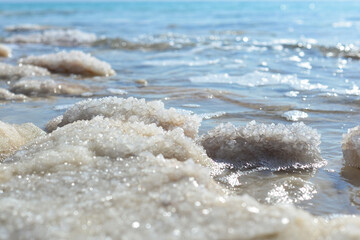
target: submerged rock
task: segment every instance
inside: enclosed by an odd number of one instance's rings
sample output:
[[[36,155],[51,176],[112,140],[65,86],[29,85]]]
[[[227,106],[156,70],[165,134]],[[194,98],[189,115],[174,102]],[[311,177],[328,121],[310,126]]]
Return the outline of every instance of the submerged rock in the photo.
[[[0,121],[0,165],[2,160],[17,150],[22,146],[26,144],[36,138],[44,134],[42,130],[31,123],[27,123],[20,125],[12,124],[8,124]]]
[[[29,43],[44,44],[53,45],[70,46],[74,46],[90,44],[94,42],[97,38],[95,34],[87,33],[77,30],[61,29],[59,30],[49,30],[42,32],[38,33],[26,34],[19,34],[6,38],[5,41],[11,43]]]
[[[239,168],[246,168],[263,167],[272,169],[303,168],[319,167],[325,163],[321,156],[319,147],[320,141],[320,136],[317,131],[309,127],[302,123],[295,123],[291,125],[275,124],[265,125],[267,124],[257,124],[254,120],[244,127],[240,126],[237,128],[231,124],[221,125],[209,131],[207,135],[202,136],[199,141],[203,146],[209,156],[217,161],[230,163]]]
[[[105,97],[107,98],[85,100],[78,103],[71,107],[65,112],[61,121],[56,127],[61,127],[73,122],[80,120],[89,120],[97,116],[102,116],[109,118],[118,119],[124,121],[136,122],[141,121],[147,124],[154,123],[158,126],[166,130],[172,130],[178,127],[182,128],[186,136],[193,138],[197,136],[201,120],[198,116],[185,113],[179,113],[175,108],[165,109],[162,101],[151,101],[147,102],[143,99],[138,99],[131,97],[126,99],[114,97]],[[49,132],[53,131],[55,126],[54,121],[46,127]]]
[[[57,82],[51,79],[22,79],[12,85],[11,92],[24,94],[30,96],[65,95],[79,95],[86,92],[90,92],[90,89],[84,85],[67,83],[61,82]]]
[[[11,55],[11,49],[8,47],[4,45],[0,44],[0,57],[10,57]]]
[[[31,56],[20,60],[21,63],[39,66],[48,69],[53,72],[59,73],[76,74],[91,76],[110,76],[115,75],[115,72],[108,63],[99,60],[89,54],[79,51],[73,51],[67,52],[63,51],[55,54],[51,54],[38,56]]]
[[[38,76],[45,76],[50,75],[49,71],[47,69],[35,66],[27,65],[23,65],[13,66],[8,64],[0,63],[0,80],[15,80],[23,77]]]
[[[360,168],[360,126],[356,127],[348,130],[348,133],[343,135],[342,144],[342,150],[346,166],[347,165],[348,166]]]
[[[24,100],[28,98],[25,95],[21,94],[15,94],[6,89],[2,88],[0,88],[0,100]]]
[[[211,178],[207,168],[195,163],[189,157],[200,163],[204,152],[190,139],[185,137],[180,129],[165,131],[154,124],[148,125],[139,122],[129,123],[98,117],[88,121],[80,121],[68,125],[38,139],[0,165],[0,184],[1,188],[0,209],[0,227],[1,237],[5,239],[24,239],[30,236],[36,239],[101,239],[106,238],[141,239],[337,239],[359,238],[360,219],[356,217],[339,217],[331,220],[314,217],[307,213],[290,206],[271,206],[261,205],[248,196],[228,196]]]

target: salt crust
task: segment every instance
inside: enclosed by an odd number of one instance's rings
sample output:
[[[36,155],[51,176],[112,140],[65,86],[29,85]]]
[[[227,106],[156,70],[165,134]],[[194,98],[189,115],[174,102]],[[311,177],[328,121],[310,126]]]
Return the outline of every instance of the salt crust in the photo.
[[[179,113],[175,108],[165,109],[164,107],[164,103],[160,101],[151,101],[147,102],[143,99],[138,99],[131,97],[126,99],[114,97],[105,97],[107,98],[85,100],[78,103],[71,107],[65,112],[61,121],[57,126],[61,127],[67,124],[80,120],[89,120],[97,116],[103,116],[109,118],[118,119],[123,121],[136,122],[143,122],[147,124],[154,123],[158,126],[166,130],[171,130],[179,127],[183,129],[186,136],[193,138],[197,137],[199,127],[202,119],[197,116],[184,113]],[[54,130],[56,126],[53,121],[45,128],[50,132]]]
[[[14,66],[8,64],[0,63],[0,80],[7,80],[18,79],[23,77],[36,76],[45,76],[50,75],[49,71],[47,69],[35,66],[26,65],[22,65]]]
[[[78,84],[74,84],[54,81],[53,79],[33,79],[24,78],[12,85],[11,92],[24,94],[29,96],[64,95],[79,95],[86,92],[90,92],[88,87]]]
[[[0,57],[10,57],[11,55],[11,49],[8,47],[1,44],[0,45]]]
[[[41,25],[33,24],[22,24],[20,25],[16,25],[6,26],[5,29],[6,31],[11,32],[17,32],[32,31],[36,31],[47,30],[52,28],[54,27]]]
[[[126,123],[116,120],[97,117],[89,121],[80,121],[68,125],[38,139],[0,165],[0,184],[1,188],[0,209],[0,239],[44,239],[118,239],[121,235],[121,239],[310,239],[360,239],[360,220],[356,217],[338,217],[331,220],[314,217],[303,211],[290,206],[271,206],[261,205],[248,196],[227,196],[212,179],[207,168],[186,159],[190,157],[197,161],[199,154],[203,154],[190,138],[185,138],[180,128],[170,131],[165,131],[154,124],[148,125],[141,123]]]
[[[6,89],[2,88],[0,88],[0,100],[25,100],[28,98],[25,95],[21,94],[15,94]]]
[[[6,38],[5,41],[11,43],[28,43],[45,44],[52,45],[71,46],[75,46],[79,45],[90,44],[97,40],[96,34],[88,33],[77,30],[63,29],[59,30],[49,30],[38,33],[26,34],[19,34]]]
[[[44,135],[44,133],[42,130],[31,123],[27,123],[20,125],[12,124],[8,124],[0,121],[0,162],[7,156],[13,153],[17,150],[23,145],[29,142],[39,136]]]
[[[225,125],[222,124],[209,131],[207,135],[202,136],[199,141],[205,149],[208,155],[215,160],[227,162],[241,168],[265,167],[272,169],[319,167],[325,163],[321,156],[319,147],[320,141],[320,136],[317,131],[307,126],[303,123],[293,123],[292,125],[274,124],[257,124],[254,120],[244,127],[240,126],[237,128],[233,125],[229,123]]]
[[[31,56],[24,58],[20,60],[21,63],[39,66],[47,69],[53,72],[61,73],[74,74],[86,75],[91,76],[110,76],[115,75],[115,72],[108,63],[99,60],[89,54],[79,51],[73,51],[67,52],[63,51],[55,54],[50,54],[38,56]]]
[[[343,158],[344,156],[345,164],[348,166],[360,168],[360,126],[358,126],[348,130],[348,133],[343,135],[342,144]]]

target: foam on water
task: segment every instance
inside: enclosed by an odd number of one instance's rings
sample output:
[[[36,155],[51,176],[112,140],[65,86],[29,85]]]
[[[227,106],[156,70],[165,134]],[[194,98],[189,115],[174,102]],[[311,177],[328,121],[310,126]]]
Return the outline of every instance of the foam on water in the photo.
[[[153,123],[166,130],[171,130],[178,127],[183,129],[185,135],[194,138],[197,136],[201,120],[198,116],[185,113],[179,113],[175,108],[165,109],[162,101],[151,101],[147,102],[143,99],[138,99],[131,97],[126,99],[114,97],[105,97],[107,98],[85,100],[78,103],[68,109],[64,114],[60,123],[54,128],[54,123],[48,125],[47,130],[52,132],[56,127],[60,127],[79,120],[89,120],[97,116],[103,116],[107,118],[110,118],[133,122],[141,121],[148,124]]]
[[[45,76],[50,75],[49,71],[47,69],[40,67],[28,65],[23,65],[21,64],[17,66],[15,66],[3,63],[0,63],[0,80],[11,80],[15,79],[15,80],[23,77],[34,76]]]
[[[43,131],[31,123],[27,123],[20,125],[12,124],[8,124],[0,121],[0,167],[1,165],[1,161],[5,158],[13,153],[17,150],[22,146],[30,142],[34,139],[45,134]]]
[[[11,43],[20,43],[22,44],[27,43],[46,44],[51,45],[70,46],[87,45],[95,42],[97,38],[95,34],[83,32],[79,30],[59,29],[61,30],[49,30],[42,32],[38,33],[26,34],[20,34],[14,35],[5,39],[6,42]]]
[[[15,93],[19,93],[24,94],[30,96],[37,96],[60,95],[80,95],[83,93],[88,92],[91,90],[85,86],[80,84],[76,84],[61,82],[57,82],[52,79],[45,78],[43,79],[31,79],[23,78],[12,85],[10,90]]]
[[[202,136],[199,141],[205,149],[209,156],[219,162],[224,162],[229,163],[241,169],[246,168],[263,167],[271,169],[306,168],[319,167],[325,164],[325,160],[322,159],[320,152],[320,136],[317,131],[309,127],[302,123],[295,123],[291,125],[275,124],[265,125],[267,124],[257,124],[254,120],[245,126],[240,126],[237,128],[233,125],[229,123],[225,125],[222,124],[208,132],[208,134]]]
[[[50,71],[59,73],[76,74],[94,76],[110,76],[115,75],[115,72],[108,63],[99,60],[89,54],[79,51],[73,51],[67,52],[63,51],[55,54],[50,54],[38,56],[31,56],[21,59],[20,62],[26,64],[34,65],[49,69]]]
[[[2,239],[22,239],[31,236],[37,239],[62,238],[116,238],[120,236],[125,239],[250,239],[268,239],[273,237],[277,239],[343,239],[360,237],[359,233],[360,219],[355,217],[338,217],[331,220],[313,217],[308,213],[290,206],[268,206],[260,204],[248,196],[229,196],[211,179],[209,170],[193,162],[208,162],[203,150],[189,138],[185,137],[181,129],[166,131],[153,124],[148,125],[140,122],[125,122],[97,117],[89,121],[77,121],[39,138],[0,165],[1,196],[0,201],[0,230]]]
[[[0,44],[0,57],[11,57],[11,49],[8,47],[4,45]]]
[[[27,97],[25,95],[21,94],[15,94],[6,89],[2,88],[0,88],[0,100],[13,100],[22,101],[27,99]]]
[[[360,168],[360,126],[356,127],[348,130],[348,133],[343,135],[342,143],[342,147],[343,155],[345,160],[345,164],[349,166]]]

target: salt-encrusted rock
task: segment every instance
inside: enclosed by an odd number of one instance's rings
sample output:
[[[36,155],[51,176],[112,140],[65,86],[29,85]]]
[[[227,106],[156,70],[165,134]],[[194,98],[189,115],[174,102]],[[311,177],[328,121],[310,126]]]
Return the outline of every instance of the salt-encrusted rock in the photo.
[[[25,95],[21,94],[15,94],[6,89],[2,88],[0,88],[0,100],[24,100],[28,98]]]
[[[8,64],[0,63],[0,80],[15,80],[23,77],[38,76],[45,76],[50,75],[50,73],[47,69],[35,66],[27,65],[23,65],[21,64],[17,66],[13,66]]]
[[[207,133],[207,135],[202,136],[199,141],[203,146],[209,156],[217,161],[222,161],[233,164],[235,166],[241,168],[265,167],[272,169],[301,168],[321,167],[325,162],[321,156],[319,147],[320,141],[320,136],[317,131],[309,127],[302,123],[295,123],[291,125],[276,124],[257,124],[254,120],[244,127],[240,125],[237,129],[233,124],[220,125]]]
[[[284,206],[272,206],[260,204],[248,196],[229,196],[213,181],[207,168],[195,163],[189,157],[198,159],[197,154],[203,154],[189,138],[185,138],[179,129],[172,131],[165,131],[155,126],[141,123],[126,123],[116,120],[98,117],[89,121],[78,121],[40,138],[1,164],[0,171],[1,196],[0,201],[0,227],[1,239],[26,239],[30,236],[35,239],[116,239],[120,237],[124,239],[288,239],[360,239],[360,217],[349,216],[335,217],[328,219],[313,216],[290,205]]]
[[[27,123],[20,125],[12,124],[8,124],[0,121],[0,162],[6,157],[12,154],[22,146],[26,144],[36,138],[40,136],[46,134],[42,130],[31,123]]]
[[[346,166],[350,166],[360,168],[360,126],[356,127],[348,130],[348,133],[343,135],[342,144],[342,150]]]
[[[138,99],[131,97],[126,99],[114,97],[105,97],[107,98],[85,100],[78,103],[71,107],[64,113],[62,121],[58,126],[60,127],[79,120],[89,120],[97,116],[103,116],[109,118],[118,119],[124,121],[136,122],[141,121],[148,124],[154,123],[166,130],[171,130],[179,127],[183,129],[186,136],[193,138],[197,136],[201,120],[198,116],[187,113],[179,113],[175,108],[165,109],[162,101],[151,101],[147,102],[143,99]],[[54,130],[54,124],[50,124],[47,129],[50,132]]]
[[[202,147],[198,146],[192,139],[185,136],[183,130],[179,128],[167,131],[153,124],[146,124],[142,122],[125,122],[115,119],[104,118],[99,116],[87,121],[78,121],[58,129],[50,134],[38,139],[35,144],[29,146],[27,151],[19,152],[13,156],[14,161],[22,161],[28,168],[19,165],[14,167],[12,174],[31,174],[34,172],[49,171],[53,164],[61,168],[59,161],[67,162],[69,164],[81,162],[84,164],[96,164],[96,159],[93,157],[107,156],[113,159],[135,157],[145,153],[150,153],[156,156],[160,154],[169,159],[173,158],[179,161],[184,161],[191,159],[195,162],[209,166],[211,162]],[[56,158],[52,157],[52,151],[56,150],[59,146],[63,152],[63,157]],[[35,159],[39,152],[46,154],[49,158],[43,158]]]
[[[10,57],[11,55],[11,49],[8,47],[4,45],[0,44],[0,57]]]
[[[9,43],[28,43],[45,44],[52,45],[71,46],[75,46],[80,45],[89,44],[93,43],[97,39],[96,35],[91,33],[87,33],[77,30],[61,29],[63,30],[49,30],[42,32],[38,33],[26,34],[19,34],[6,38],[5,41]]]
[[[25,79],[20,80],[11,86],[11,92],[24,94],[30,96],[65,95],[79,95],[86,92],[90,92],[90,89],[84,85],[67,83],[63,82],[57,82],[52,79]]]
[[[292,110],[290,111],[284,112],[281,116],[285,118],[289,121],[299,121],[301,119],[307,118],[308,116],[309,115],[305,112],[300,111],[296,110]]]
[[[52,72],[60,73],[75,74],[85,75],[92,76],[110,76],[115,75],[115,72],[108,63],[99,60],[89,54],[84,53],[80,51],[73,51],[67,52],[63,51],[55,54],[51,54],[38,56],[31,56],[21,59],[20,62],[24,64],[36,65],[41,67],[46,68]]]
[[[47,30],[53,28],[52,26],[41,25],[35,24],[23,24],[19,25],[15,25],[7,26],[5,28],[6,31],[11,32],[21,32],[32,31],[36,31]]]

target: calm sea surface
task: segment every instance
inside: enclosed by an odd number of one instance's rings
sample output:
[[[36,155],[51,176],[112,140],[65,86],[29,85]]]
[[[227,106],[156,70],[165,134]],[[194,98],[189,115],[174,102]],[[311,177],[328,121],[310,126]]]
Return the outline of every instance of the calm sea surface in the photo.
[[[0,39],[4,40],[18,33],[5,31],[5,27],[27,24],[34,24],[73,29],[95,34],[99,40],[92,44],[65,46],[54,44],[8,44],[13,50],[13,58],[0,60],[15,65],[20,57],[52,53],[63,50],[81,50],[111,64],[118,75],[107,78],[81,78],[74,76],[57,76],[58,79],[85,84],[96,90],[93,97],[114,95],[114,89],[121,89],[128,93],[120,97],[132,96],[149,100],[160,99],[168,106],[183,109],[205,116],[200,131],[204,133],[221,123],[230,122],[241,126],[252,120],[261,123],[277,123],[292,124],[283,113],[294,116],[293,110],[299,110],[304,118],[299,120],[321,133],[321,149],[323,158],[328,161],[327,166],[312,172],[257,172],[248,176],[237,176],[236,181],[218,180],[236,194],[249,194],[261,202],[270,204],[292,203],[316,215],[347,214],[359,214],[360,204],[360,170],[344,168],[341,147],[342,135],[360,122],[360,14],[360,2],[268,2],[132,2],[110,3],[54,3],[10,4],[0,3]],[[67,106],[85,98],[59,96],[38,98],[25,102],[0,102],[0,120],[13,123],[32,122],[42,128],[50,119],[63,113]],[[140,79],[146,80],[149,84],[144,88],[135,82]],[[8,88],[7,81],[1,81],[0,87]]]

